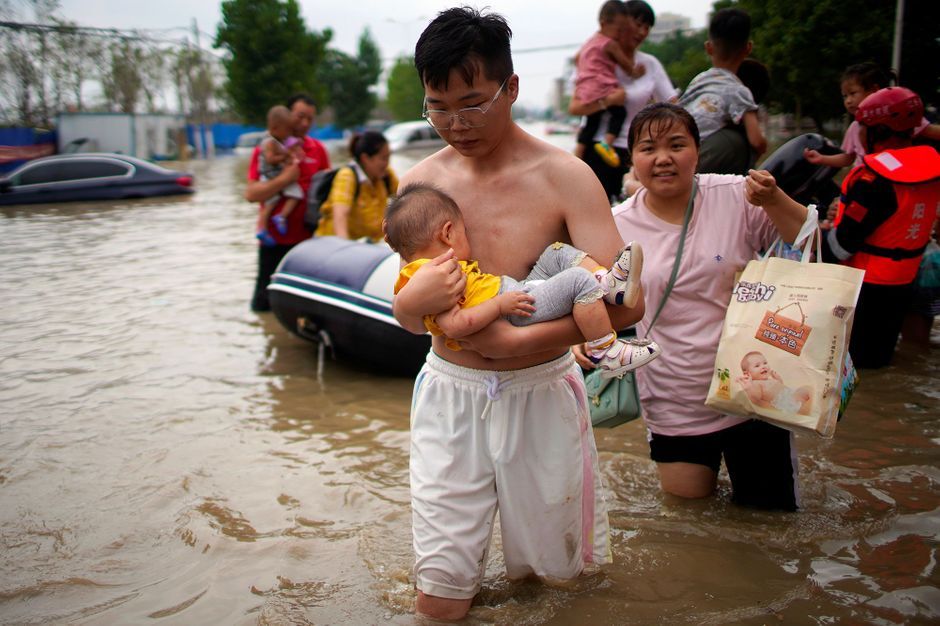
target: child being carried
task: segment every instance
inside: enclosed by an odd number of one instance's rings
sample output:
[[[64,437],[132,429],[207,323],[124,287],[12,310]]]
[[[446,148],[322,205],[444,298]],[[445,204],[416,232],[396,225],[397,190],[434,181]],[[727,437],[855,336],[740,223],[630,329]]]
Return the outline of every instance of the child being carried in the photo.
[[[302,150],[303,142],[292,134],[291,113],[287,107],[280,105],[270,108],[267,117],[267,135],[260,144],[259,163],[260,180],[264,181],[276,178],[291,160],[302,160],[304,156]],[[287,233],[289,216],[304,196],[304,192],[297,182],[293,182],[264,202],[258,221],[256,236],[266,247],[277,244],[268,230],[269,219],[278,231],[282,235]],[[280,211],[272,216],[274,209],[284,199],[284,203]]]
[[[388,208],[383,226],[385,239],[407,264],[402,269],[395,287],[396,294],[425,262],[452,249],[467,279],[464,297],[453,309],[424,317],[425,326],[433,336],[447,336],[446,347],[460,350],[458,339],[473,334],[503,315],[517,327],[558,318],[570,313],[586,341],[586,353],[606,377],[618,376],[648,363],[662,354],[659,346],[651,340],[618,340],[603,302],[634,307],[639,294],[639,277],[642,266],[642,251],[639,245],[631,242],[621,250],[610,269],[602,267],[585,253],[567,244],[557,242],[547,247],[526,279],[520,282],[508,276],[497,276],[481,272],[476,261],[470,261],[471,253],[460,209],[451,197],[431,185],[414,184],[404,187]]]

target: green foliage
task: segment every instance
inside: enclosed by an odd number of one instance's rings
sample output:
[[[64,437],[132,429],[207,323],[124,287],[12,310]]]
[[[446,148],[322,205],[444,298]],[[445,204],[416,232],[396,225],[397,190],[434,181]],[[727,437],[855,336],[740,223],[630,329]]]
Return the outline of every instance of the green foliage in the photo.
[[[418,118],[421,114],[424,97],[424,89],[414,65],[413,57],[399,57],[390,72],[387,82],[387,105],[395,121],[406,121]]]
[[[376,97],[371,87],[376,84],[381,71],[381,59],[379,51],[370,32],[367,28],[360,37],[357,58],[336,50],[328,50],[324,63],[320,66],[318,74],[321,82],[327,89],[329,96],[328,101],[333,107],[336,123],[340,128],[349,128],[362,125],[367,121],[376,103]]]
[[[658,58],[675,86],[683,90],[697,74],[705,70],[710,66],[710,62],[704,50],[704,43],[707,37],[707,30],[702,30],[691,34],[687,34],[677,31],[659,43],[646,43],[640,48],[645,52],[653,55]]]
[[[752,18],[753,57],[767,65],[771,75],[771,88],[769,98],[778,108],[811,117],[819,126],[825,120],[836,118],[845,113],[840,95],[840,75],[847,66],[865,61],[873,61],[886,69],[890,66],[895,3],[875,0],[741,0],[736,5],[749,12]]]
[[[263,124],[269,107],[282,102],[293,93],[303,91],[320,100],[325,93],[317,78],[317,69],[324,58],[327,44],[332,37],[332,32],[328,27],[319,34],[308,32],[300,13],[296,0],[223,0],[222,5],[222,21],[218,28],[214,45],[226,49],[228,53],[224,63],[228,78],[227,90],[236,111],[249,124]]]

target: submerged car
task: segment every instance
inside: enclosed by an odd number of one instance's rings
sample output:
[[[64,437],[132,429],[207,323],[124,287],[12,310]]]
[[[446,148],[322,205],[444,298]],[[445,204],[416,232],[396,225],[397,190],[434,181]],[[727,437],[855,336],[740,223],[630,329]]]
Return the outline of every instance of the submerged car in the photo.
[[[81,153],[77,154],[58,155],[31,160],[13,171],[5,178],[0,178],[0,205],[136,198],[155,196],[194,193],[194,180],[191,174],[168,169],[134,157],[110,153]]]
[[[434,129],[425,120],[419,120],[394,124],[386,129],[383,134],[387,138],[391,152],[414,149],[440,148],[446,145],[444,141]]]
[[[245,156],[249,156],[253,153],[254,149],[268,133],[265,131],[251,131],[239,135],[233,150],[236,155]]]

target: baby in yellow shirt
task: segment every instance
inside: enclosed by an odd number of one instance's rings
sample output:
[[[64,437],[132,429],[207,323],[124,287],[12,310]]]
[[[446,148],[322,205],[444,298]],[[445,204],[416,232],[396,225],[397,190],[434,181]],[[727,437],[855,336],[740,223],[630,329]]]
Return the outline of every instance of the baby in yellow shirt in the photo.
[[[571,313],[586,342],[586,353],[606,377],[617,376],[647,363],[660,355],[661,350],[655,342],[617,339],[603,301],[634,307],[639,293],[639,276],[642,265],[642,250],[636,242],[624,246],[609,270],[581,251],[567,244],[557,242],[547,247],[526,279],[522,281],[481,272],[476,261],[469,260],[471,253],[460,209],[451,197],[430,184],[412,184],[402,189],[387,210],[383,227],[386,242],[407,262],[401,271],[394,290],[396,294],[423,264],[452,248],[467,279],[464,297],[453,309],[424,317],[425,326],[433,336],[445,335],[447,348],[460,350],[458,339],[476,332],[503,315],[517,327],[558,318]]]

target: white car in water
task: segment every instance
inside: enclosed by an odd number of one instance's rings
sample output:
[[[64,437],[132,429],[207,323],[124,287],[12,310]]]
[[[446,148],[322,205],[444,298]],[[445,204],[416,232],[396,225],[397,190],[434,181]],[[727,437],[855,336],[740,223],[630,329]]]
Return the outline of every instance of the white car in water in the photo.
[[[418,120],[394,124],[386,129],[383,133],[387,139],[392,152],[415,149],[426,149],[441,148],[446,145],[444,141],[432,127],[425,120]]]

